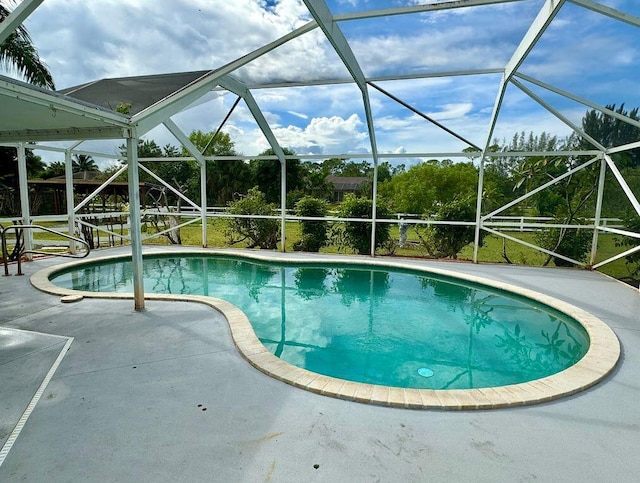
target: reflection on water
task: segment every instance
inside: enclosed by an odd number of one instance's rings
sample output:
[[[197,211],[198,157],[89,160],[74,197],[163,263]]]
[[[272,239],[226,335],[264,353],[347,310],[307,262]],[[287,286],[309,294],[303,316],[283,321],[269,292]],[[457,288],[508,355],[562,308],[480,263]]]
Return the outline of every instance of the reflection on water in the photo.
[[[145,290],[159,293],[204,294],[228,300],[246,313],[263,343],[276,355],[289,362],[316,372],[356,381],[396,386],[440,389],[484,387],[516,383],[543,377],[558,372],[579,360],[588,349],[588,338],[584,330],[569,318],[555,311],[515,297],[457,281],[414,273],[346,266],[297,266],[263,263],[224,257],[189,257],[145,257],[143,270]],[[57,285],[81,290],[104,291],[132,291],[132,269],[130,261],[84,267],[53,279]],[[418,373],[432,373],[432,377],[425,378]]]

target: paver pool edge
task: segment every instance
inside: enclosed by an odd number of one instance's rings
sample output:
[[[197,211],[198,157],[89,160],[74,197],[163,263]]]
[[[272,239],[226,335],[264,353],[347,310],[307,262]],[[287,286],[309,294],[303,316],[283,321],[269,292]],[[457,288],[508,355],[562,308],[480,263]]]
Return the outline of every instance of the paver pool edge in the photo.
[[[246,315],[236,306],[223,300],[207,296],[166,294],[144,294],[148,300],[180,301],[198,302],[209,306],[224,315],[228,322],[234,343],[241,355],[252,365],[264,373],[288,384],[320,394],[357,402],[416,409],[436,408],[465,410],[509,407],[548,401],[577,393],[599,383],[616,365],[620,355],[620,344],[615,334],[603,321],[580,308],[544,294],[504,283],[447,270],[411,265],[397,261],[363,258],[352,259],[341,257],[334,259],[342,264],[353,264],[402,269],[408,268],[420,272],[445,276],[476,283],[526,297],[549,306],[572,317],[584,327],[590,339],[589,349],[583,358],[572,366],[556,374],[525,383],[478,389],[453,389],[447,390],[409,389],[352,382],[319,374],[291,365],[270,353],[258,339]],[[80,295],[86,298],[117,299],[133,299],[133,294],[110,292],[91,292],[71,290],[56,286],[48,279],[55,273],[72,267],[130,257],[121,255],[96,258],[80,262],[66,263],[46,268],[32,275],[31,284],[41,291],[59,296]],[[308,256],[303,259],[276,257],[267,252],[232,253],[233,255],[265,261],[294,261],[301,264],[331,261],[332,258]],[[180,251],[180,255],[230,255],[222,250],[194,250]],[[154,255],[176,254],[170,250],[154,251]]]

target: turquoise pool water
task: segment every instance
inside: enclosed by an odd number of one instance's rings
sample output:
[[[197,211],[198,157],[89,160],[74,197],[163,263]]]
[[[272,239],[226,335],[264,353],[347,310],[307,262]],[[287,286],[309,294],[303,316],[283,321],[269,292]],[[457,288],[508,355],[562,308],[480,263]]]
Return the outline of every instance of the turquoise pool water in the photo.
[[[317,265],[272,263],[220,256],[160,256],[144,258],[144,285],[147,292],[207,295],[227,300],[244,311],[262,342],[273,354],[292,364],[319,373],[353,381],[408,388],[461,389],[492,387],[529,381],[556,373],[574,364],[586,353],[589,343],[586,331],[570,317],[535,302],[486,287],[421,272],[337,264]],[[84,265],[55,275],[52,280],[56,285],[77,290],[133,292],[131,260],[123,260]]]

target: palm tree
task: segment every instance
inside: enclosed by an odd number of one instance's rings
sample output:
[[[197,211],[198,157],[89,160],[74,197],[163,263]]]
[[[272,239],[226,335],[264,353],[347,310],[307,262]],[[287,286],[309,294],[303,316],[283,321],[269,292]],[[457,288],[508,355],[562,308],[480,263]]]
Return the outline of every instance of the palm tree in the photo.
[[[90,172],[95,172],[100,171],[96,163],[92,157],[88,155],[78,154],[74,155],[73,164],[73,168],[74,172],[81,172],[85,171]]]
[[[28,82],[34,85],[54,90],[55,86],[51,74],[46,66],[39,57],[37,50],[33,44],[30,35],[23,26],[19,26],[5,41],[0,44],[0,66],[7,69],[14,69],[19,74]],[[0,0],[0,22],[7,18],[11,12],[8,8],[4,6]]]

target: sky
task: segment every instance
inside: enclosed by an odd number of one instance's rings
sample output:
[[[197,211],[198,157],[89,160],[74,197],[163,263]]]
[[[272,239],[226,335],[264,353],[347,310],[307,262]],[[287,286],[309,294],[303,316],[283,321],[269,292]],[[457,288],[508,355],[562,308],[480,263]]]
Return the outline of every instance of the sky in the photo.
[[[302,0],[109,0],[45,0],[25,24],[60,89],[104,78],[214,69],[302,26],[312,18]],[[413,74],[437,74],[463,70],[505,67],[544,1],[524,0],[496,5],[338,22],[366,77]],[[601,105],[624,102],[628,107],[640,106],[640,91],[637,87],[639,29],[567,2],[518,71]],[[371,153],[371,147],[361,94],[355,83],[306,87],[257,89],[253,93],[280,144],[301,154]],[[479,146],[486,144],[491,114],[501,78],[500,73],[377,82],[379,86]],[[320,29],[315,29],[246,65],[232,74],[247,82],[302,81],[349,78],[348,72]],[[411,153],[459,152],[469,146],[377,91],[369,87],[378,152],[408,154],[406,159],[393,160],[392,164],[415,161]],[[508,140],[519,131],[568,135],[572,130],[515,86],[509,85],[493,138]],[[172,118],[187,133],[194,129],[215,131],[235,100],[234,94],[211,94],[209,100]],[[238,152],[251,157],[270,147],[243,102],[222,129],[230,135]],[[420,0],[327,0],[327,4],[333,15],[427,3]],[[532,90],[578,125],[588,107],[526,83]],[[640,3],[636,0],[610,0],[600,2],[640,18]],[[145,135],[161,144],[179,144],[162,126]],[[119,143],[83,144],[84,149],[102,149],[115,154]]]

